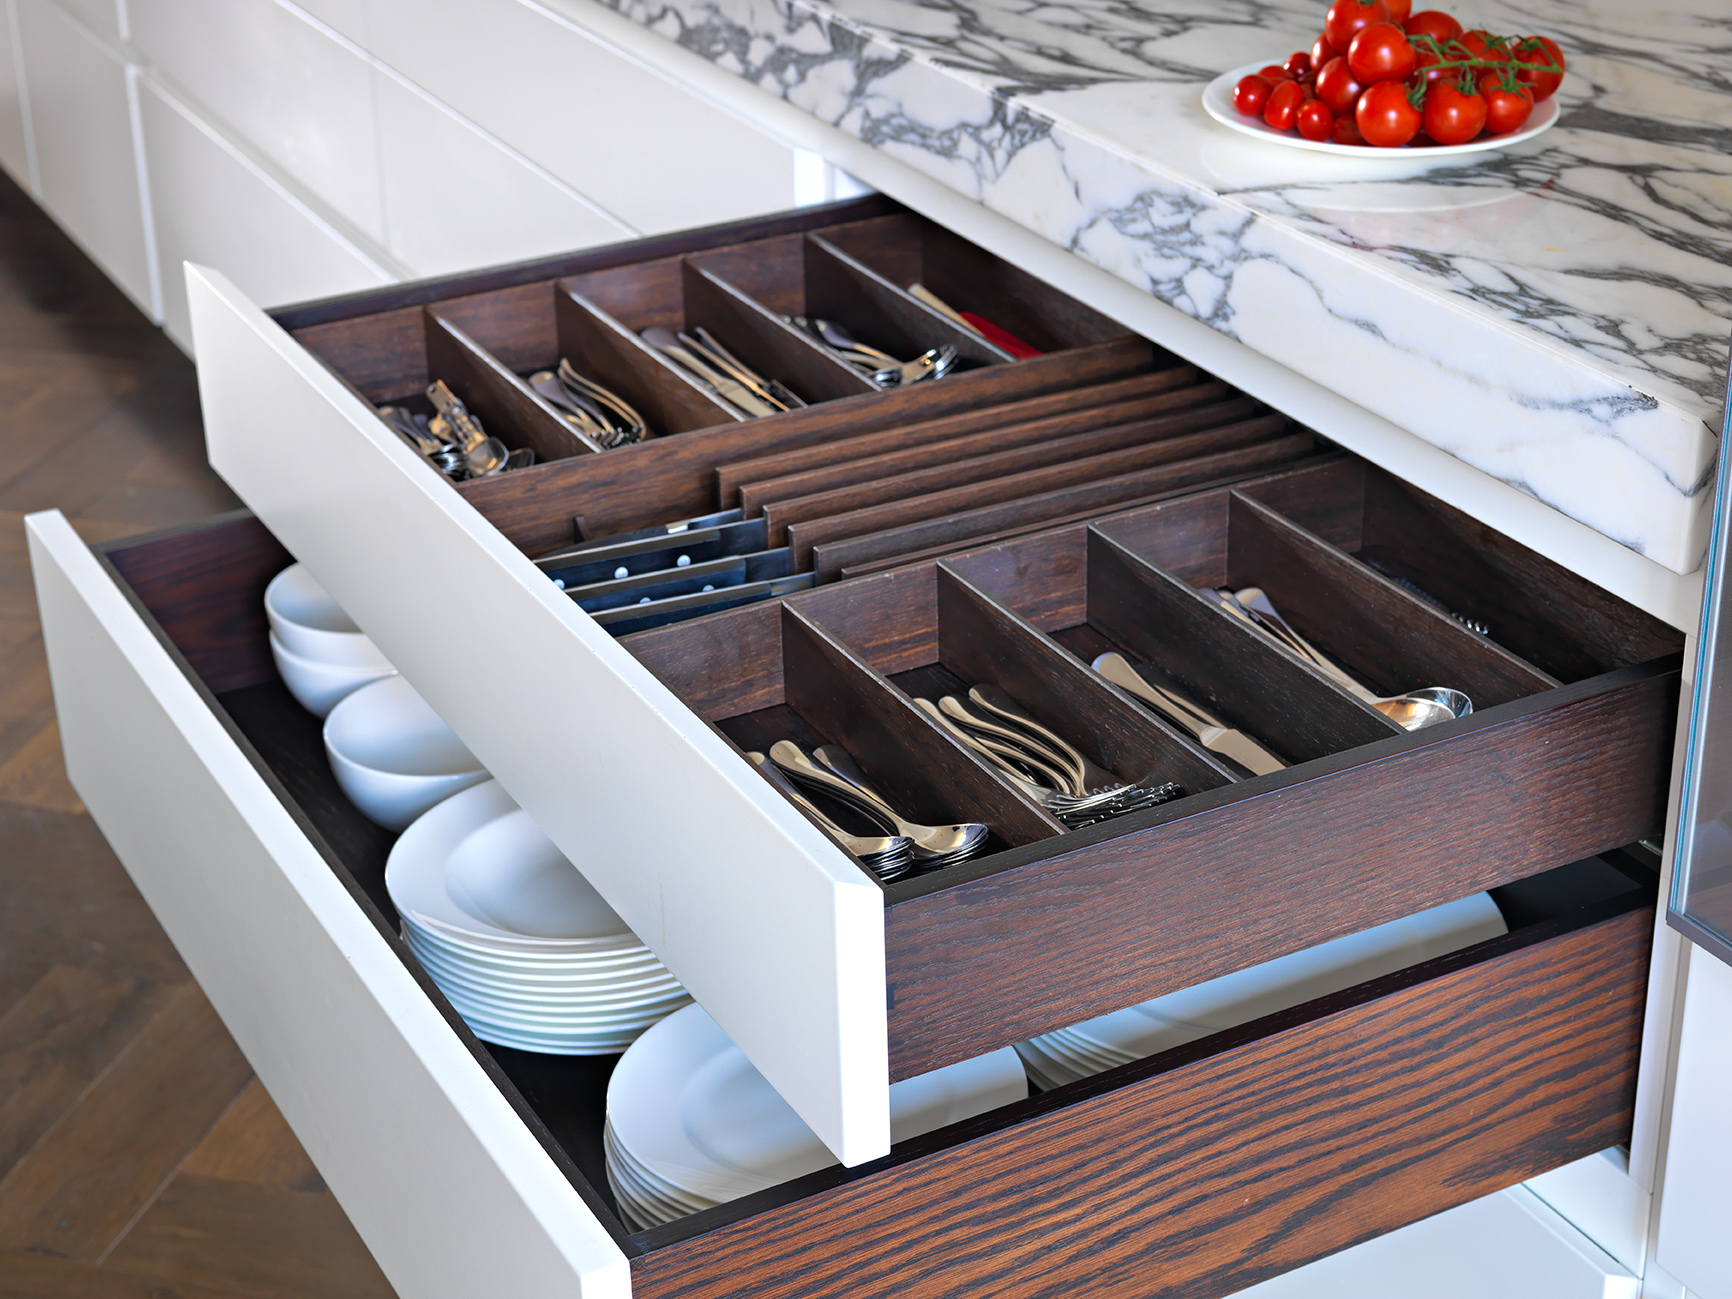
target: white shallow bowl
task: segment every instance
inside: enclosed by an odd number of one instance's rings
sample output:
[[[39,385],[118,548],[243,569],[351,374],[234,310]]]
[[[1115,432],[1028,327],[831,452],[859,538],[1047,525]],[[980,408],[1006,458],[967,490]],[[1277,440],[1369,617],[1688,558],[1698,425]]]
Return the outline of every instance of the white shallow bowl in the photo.
[[[326,717],[339,702],[361,687],[396,674],[388,665],[382,669],[333,665],[308,659],[293,653],[272,632],[269,636],[271,652],[279,674],[293,697],[309,712],[320,718]]]
[[[299,562],[277,574],[265,591],[265,607],[272,632],[289,652],[306,659],[339,667],[392,670],[392,665]]]
[[[834,1157],[699,1005],[691,1005],[669,1016],[643,1034],[619,1062],[608,1084],[607,1115],[614,1141],[649,1184],[665,1183],[696,1202],[721,1203],[834,1164]],[[1004,1049],[893,1084],[890,1090],[892,1140],[901,1141],[1026,1097],[1026,1077],[1015,1051]]]
[[[324,726],[324,743],[333,773],[347,796],[369,818],[391,830],[402,830],[429,809],[454,794],[488,779],[486,770],[405,679],[394,675],[371,683],[349,694],[330,711]]]

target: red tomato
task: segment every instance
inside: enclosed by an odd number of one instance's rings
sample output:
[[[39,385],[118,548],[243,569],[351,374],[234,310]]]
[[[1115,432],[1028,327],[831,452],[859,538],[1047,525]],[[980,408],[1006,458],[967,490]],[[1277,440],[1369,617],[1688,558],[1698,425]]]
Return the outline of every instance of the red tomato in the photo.
[[[1256,73],[1272,83],[1284,80],[1293,80],[1291,76],[1282,65],[1266,65]]]
[[[1495,62],[1509,62],[1511,57],[1508,38],[1497,36],[1482,29],[1475,29],[1464,33],[1460,40],[1472,57]]]
[[[1255,74],[1244,76],[1238,83],[1234,92],[1234,105],[1237,111],[1245,115],[1254,117],[1260,116],[1272,88],[1271,83],[1265,78]]]
[[[1333,0],[1326,14],[1324,29],[1324,37],[1337,51],[1346,51],[1359,31],[1372,23],[1388,21],[1389,12],[1383,0]]]
[[[1346,58],[1339,55],[1324,65],[1318,74],[1316,85],[1317,98],[1324,103],[1335,116],[1350,115],[1365,86],[1354,78]]]
[[[1442,66],[1445,56],[1427,39],[1421,38],[1413,42],[1416,55],[1416,72],[1428,84],[1450,74],[1451,70]]]
[[[1331,137],[1334,143],[1353,146],[1365,146],[1366,142],[1360,133],[1352,116],[1337,117]]]
[[[1312,69],[1310,55],[1302,50],[1289,55],[1282,65],[1290,77],[1295,80],[1302,80]]]
[[[1299,134],[1307,140],[1322,141],[1330,138],[1334,125],[1334,115],[1320,99],[1310,99],[1301,104],[1296,114],[1296,126]]]
[[[1422,117],[1423,130],[1438,144],[1448,146],[1464,144],[1476,138],[1486,126],[1488,111],[1486,100],[1477,90],[1464,91],[1455,78],[1445,78],[1432,84],[1426,92]]]
[[[1294,81],[1283,81],[1272,88],[1266,102],[1263,115],[1266,123],[1278,130],[1291,130],[1294,126],[1298,107],[1308,99],[1304,88]]]
[[[1506,135],[1519,130],[1527,123],[1534,107],[1533,90],[1527,85],[1511,84],[1507,73],[1487,70],[1479,78],[1480,93],[1487,105],[1486,134],[1492,136]]]
[[[1388,80],[1404,81],[1415,73],[1417,57],[1415,51],[1400,27],[1390,21],[1368,24],[1354,38],[1349,47],[1348,60],[1353,77],[1365,85]]]
[[[1412,0],[1383,0],[1385,6],[1389,12],[1389,20],[1399,25],[1403,23],[1410,15],[1412,7]]]
[[[1419,132],[1422,119],[1421,111],[1410,101],[1407,87],[1401,82],[1387,81],[1370,85],[1361,96],[1355,110],[1355,123],[1367,144],[1377,147],[1399,147],[1406,144]]]
[[[1319,70],[1333,58],[1342,53],[1329,44],[1327,37],[1320,35],[1314,43],[1310,53],[1312,70]]]
[[[1561,83],[1566,66],[1563,54],[1557,43],[1544,36],[1522,38],[1516,42],[1514,56],[1517,62],[1526,66],[1517,75],[1518,80],[1533,87],[1534,98],[1536,102],[1549,98]],[[1557,71],[1535,71],[1536,64],[1541,70],[1555,64]]]
[[[1423,10],[1413,14],[1402,22],[1403,29],[1410,37],[1416,35],[1429,35],[1441,42],[1458,38],[1464,33],[1460,23],[1442,10]]]

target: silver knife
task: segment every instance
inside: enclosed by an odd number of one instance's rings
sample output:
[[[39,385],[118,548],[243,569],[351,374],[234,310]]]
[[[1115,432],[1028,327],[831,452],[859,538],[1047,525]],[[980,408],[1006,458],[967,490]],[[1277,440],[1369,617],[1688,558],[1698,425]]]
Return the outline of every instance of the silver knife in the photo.
[[[680,344],[672,332],[659,327],[643,330],[642,336],[645,341],[710,386],[726,400],[748,414],[759,417],[777,413],[773,407],[736,380],[722,373],[706,363]]]
[[[1230,759],[1256,775],[1270,774],[1289,765],[1240,731],[1223,725],[1220,720],[1198,706],[1146,681],[1121,654],[1107,653],[1096,658],[1092,665],[1097,672],[1123,689],[1148,703],[1193,734],[1203,746]]]

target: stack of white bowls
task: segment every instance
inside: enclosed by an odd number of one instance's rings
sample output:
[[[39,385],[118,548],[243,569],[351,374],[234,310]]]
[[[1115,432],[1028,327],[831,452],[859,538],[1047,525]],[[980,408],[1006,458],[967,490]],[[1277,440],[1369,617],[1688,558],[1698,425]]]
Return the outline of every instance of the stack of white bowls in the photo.
[[[609,1081],[604,1139],[608,1178],[623,1218],[635,1231],[662,1224],[835,1164],[834,1157],[700,1006],[692,1005],[667,1018],[639,1038],[618,1063]],[[1027,1097],[1027,1081],[1016,1053],[1009,1048],[896,1083],[890,1088],[892,1139],[898,1142]]]
[[[1482,893],[1279,958],[1100,1017],[1069,1026],[1016,1045],[1031,1078],[1043,1091],[1084,1078],[1506,933],[1505,919],[1490,896]]]
[[[592,1055],[619,1053],[649,1027],[690,1001],[679,983],[496,781],[488,780],[449,797],[413,822],[396,841],[387,862],[386,886],[402,921],[403,936],[423,967],[480,1039],[496,1044],[549,1054]]]
[[[328,759],[341,789],[364,814],[387,829],[401,830],[445,798],[488,779],[487,771],[404,678],[394,674],[361,687],[335,705],[326,719],[323,734]]]
[[[279,673],[295,699],[316,716],[325,717],[340,700],[364,685],[395,673],[395,669],[304,567],[298,563],[280,572],[267,587],[264,601],[270,628],[270,648]]]

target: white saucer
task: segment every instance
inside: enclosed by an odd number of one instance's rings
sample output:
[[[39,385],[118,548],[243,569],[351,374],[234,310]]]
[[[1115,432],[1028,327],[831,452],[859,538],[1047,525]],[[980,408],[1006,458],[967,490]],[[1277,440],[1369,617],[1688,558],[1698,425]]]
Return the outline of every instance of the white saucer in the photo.
[[[1244,76],[1258,72],[1270,62],[1281,62],[1277,59],[1251,64],[1219,75],[1202,90],[1202,105],[1207,113],[1221,124],[1246,135],[1289,148],[1371,160],[1443,158],[1500,149],[1532,139],[1554,126],[1561,112],[1555,96],[1536,104],[1524,129],[1502,136],[1482,137],[1461,145],[1404,146],[1392,149],[1338,144],[1331,140],[1313,142],[1291,131],[1278,131],[1259,118],[1240,114],[1233,105],[1234,89]]]

